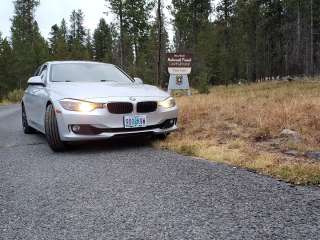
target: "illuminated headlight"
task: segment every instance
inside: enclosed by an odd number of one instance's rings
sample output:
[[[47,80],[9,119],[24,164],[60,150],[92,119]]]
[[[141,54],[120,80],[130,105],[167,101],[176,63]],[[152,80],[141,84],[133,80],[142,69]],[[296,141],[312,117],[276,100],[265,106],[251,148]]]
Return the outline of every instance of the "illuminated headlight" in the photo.
[[[174,98],[170,97],[164,100],[159,102],[158,105],[164,108],[171,108],[176,106],[176,103]]]
[[[103,104],[99,103],[94,103],[83,101],[71,99],[62,99],[64,100],[60,100],[60,103],[63,108],[70,111],[85,112],[90,112],[98,108],[103,108]]]

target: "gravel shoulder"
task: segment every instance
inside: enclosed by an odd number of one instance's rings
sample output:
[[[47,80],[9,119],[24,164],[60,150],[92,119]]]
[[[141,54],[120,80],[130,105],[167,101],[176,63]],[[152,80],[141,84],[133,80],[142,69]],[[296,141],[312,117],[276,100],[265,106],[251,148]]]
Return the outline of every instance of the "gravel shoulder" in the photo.
[[[228,166],[183,156],[170,152],[152,149],[147,142],[137,143],[137,139],[126,141],[119,140],[84,144],[74,147],[68,152],[59,154],[51,152],[42,135],[23,136],[20,125],[20,111],[18,106],[13,106],[4,109],[0,107],[0,239],[187,239],[319,239],[320,221],[320,189],[316,187],[296,187],[271,178]]]

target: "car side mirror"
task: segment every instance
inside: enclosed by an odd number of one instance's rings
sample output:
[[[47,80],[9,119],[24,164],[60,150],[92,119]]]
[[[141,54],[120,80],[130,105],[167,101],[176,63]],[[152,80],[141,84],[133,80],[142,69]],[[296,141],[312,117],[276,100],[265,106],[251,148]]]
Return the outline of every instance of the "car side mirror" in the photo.
[[[135,77],[134,80],[135,80],[135,84],[144,84],[142,79],[137,77]]]
[[[41,86],[43,86],[44,88],[45,85],[43,81],[40,76],[33,76],[35,77],[31,77],[28,81],[28,85]]]

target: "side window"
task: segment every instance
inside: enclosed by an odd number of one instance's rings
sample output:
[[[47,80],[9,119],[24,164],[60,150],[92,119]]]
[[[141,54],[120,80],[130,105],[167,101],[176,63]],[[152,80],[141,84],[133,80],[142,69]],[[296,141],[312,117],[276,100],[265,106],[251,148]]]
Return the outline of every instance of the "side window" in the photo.
[[[39,76],[40,71],[43,65],[39,66],[36,70],[34,74],[34,76]]]
[[[41,70],[39,75],[44,82],[46,81],[47,69],[47,65],[44,65],[42,69]]]

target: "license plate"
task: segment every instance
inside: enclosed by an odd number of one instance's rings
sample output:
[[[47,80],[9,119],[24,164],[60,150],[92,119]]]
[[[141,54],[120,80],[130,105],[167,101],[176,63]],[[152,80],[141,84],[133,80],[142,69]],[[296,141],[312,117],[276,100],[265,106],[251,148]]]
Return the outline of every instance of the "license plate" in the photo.
[[[133,116],[129,115],[131,116],[124,116],[124,127],[127,128],[135,128],[146,127],[146,116],[142,115]]]

